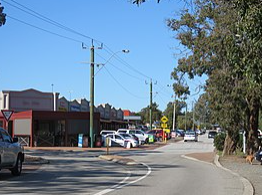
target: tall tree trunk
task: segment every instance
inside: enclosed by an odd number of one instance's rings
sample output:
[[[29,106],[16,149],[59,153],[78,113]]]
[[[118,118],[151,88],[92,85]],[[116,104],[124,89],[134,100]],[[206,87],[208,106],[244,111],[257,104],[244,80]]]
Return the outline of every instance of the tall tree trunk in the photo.
[[[231,155],[236,151],[237,145],[239,138],[238,132],[235,133],[234,131],[232,132],[233,131],[228,131],[228,132],[225,139],[223,153],[222,151],[222,156],[227,155]]]
[[[249,111],[249,128],[247,136],[247,153],[249,154],[253,154],[257,151],[259,146],[260,146],[260,141],[258,138],[258,127],[259,111],[260,101],[257,99],[256,99],[252,101],[254,102],[250,102]]]

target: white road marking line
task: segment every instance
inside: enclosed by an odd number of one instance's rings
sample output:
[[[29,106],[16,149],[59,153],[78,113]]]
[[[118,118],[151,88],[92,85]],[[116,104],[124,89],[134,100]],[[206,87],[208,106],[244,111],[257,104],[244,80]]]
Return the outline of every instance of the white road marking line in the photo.
[[[150,168],[147,164],[143,163],[142,164],[147,167],[148,171],[145,175],[139,178],[138,179],[125,184],[123,184],[126,180],[130,178],[131,173],[129,171],[130,175],[123,180],[118,184],[115,185],[108,189],[106,189],[102,191],[95,194],[93,195],[103,195],[116,190],[116,189],[120,189],[127,186],[135,183],[144,179],[150,175],[152,171],[151,166]]]

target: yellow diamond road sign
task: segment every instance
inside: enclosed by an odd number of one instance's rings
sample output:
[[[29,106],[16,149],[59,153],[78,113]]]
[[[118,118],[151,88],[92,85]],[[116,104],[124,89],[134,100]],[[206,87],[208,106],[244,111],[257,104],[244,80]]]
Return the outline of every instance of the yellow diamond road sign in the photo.
[[[165,123],[168,122],[168,118],[165,116],[164,115],[161,119],[161,122]]]

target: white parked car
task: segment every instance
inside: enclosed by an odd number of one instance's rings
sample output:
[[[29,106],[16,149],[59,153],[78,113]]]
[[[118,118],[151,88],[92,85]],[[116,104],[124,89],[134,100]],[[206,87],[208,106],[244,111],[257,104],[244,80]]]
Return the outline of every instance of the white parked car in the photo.
[[[135,135],[137,138],[138,136],[139,141],[139,145],[140,144],[148,143],[148,134],[143,131],[139,129],[118,129],[117,133],[119,134],[124,133]]]
[[[102,139],[102,145],[104,145],[105,147],[106,141],[106,136],[109,134],[116,134],[116,131],[114,130],[101,130],[100,134]]]
[[[18,143],[18,138],[14,138],[12,139],[10,135],[7,132],[7,131],[1,128],[0,129],[0,170],[3,169],[9,169],[14,176],[18,176],[21,174],[22,170],[22,164],[24,160],[24,150],[22,146]]]
[[[259,128],[258,130],[258,138],[261,139],[262,139],[262,132]]]
[[[123,147],[125,146],[125,138],[123,136],[116,134],[109,134],[105,136],[105,139],[109,138],[109,146],[117,146],[119,145]]]
[[[139,142],[138,141],[134,139],[133,135],[129,134],[119,134],[126,140],[124,141],[129,141],[130,143],[130,147],[138,147],[139,146]]]
[[[190,141],[194,141],[197,142],[198,140],[198,134],[197,136],[196,132],[192,131],[186,131],[184,137],[184,142]]]

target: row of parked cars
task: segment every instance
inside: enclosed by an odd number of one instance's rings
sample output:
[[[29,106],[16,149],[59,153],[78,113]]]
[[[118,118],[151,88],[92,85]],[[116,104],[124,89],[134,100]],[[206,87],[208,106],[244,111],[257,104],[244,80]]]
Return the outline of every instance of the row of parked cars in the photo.
[[[102,145],[106,147],[108,143],[109,146],[119,145],[125,147],[129,146],[132,147],[137,147],[142,144],[149,143],[149,137],[153,138],[153,142],[158,141],[163,141],[164,138],[170,139],[171,138],[171,134],[166,134],[164,130],[160,129],[149,130],[145,132],[143,130],[139,129],[118,129],[117,131],[113,130],[103,130],[99,133],[102,137]],[[108,140],[109,144],[107,141]]]
[[[118,145],[125,147],[129,146],[132,147],[137,147],[142,144],[146,143],[148,140],[148,135],[144,132],[142,130],[138,130],[132,129],[134,130],[124,129],[118,129],[117,131],[113,130],[103,130],[99,133],[102,137],[102,145],[105,146],[120,146]],[[108,144],[107,142],[108,139]]]

